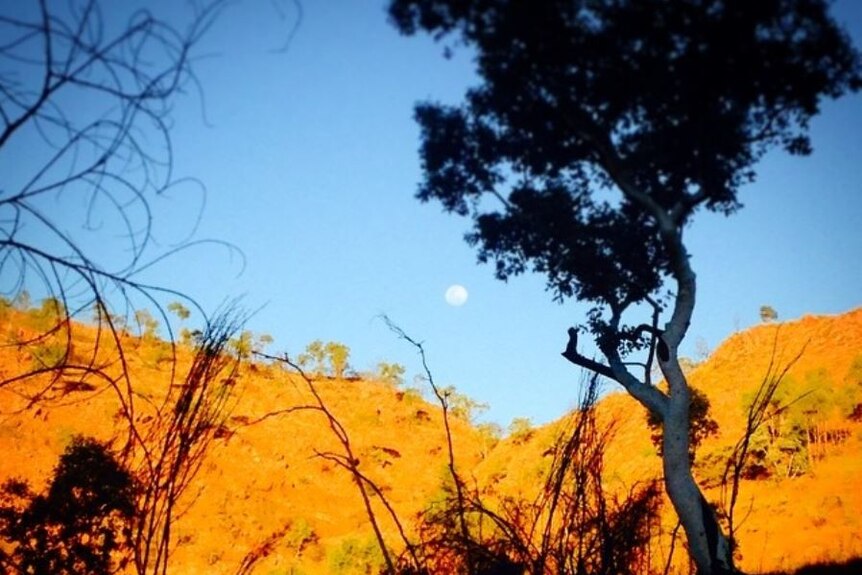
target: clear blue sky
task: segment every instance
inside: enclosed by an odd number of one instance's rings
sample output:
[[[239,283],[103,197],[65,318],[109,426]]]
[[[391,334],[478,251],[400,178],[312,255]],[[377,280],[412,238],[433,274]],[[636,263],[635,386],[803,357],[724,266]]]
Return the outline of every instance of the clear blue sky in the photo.
[[[424,98],[455,103],[473,79],[470,57],[462,48],[451,61],[442,58],[442,48],[424,37],[402,38],[386,21],[383,2],[352,0],[304,1],[302,21],[287,51],[279,51],[297,16],[292,2],[247,0],[230,7],[198,49],[197,73],[205,99],[190,94],[175,105],[173,136],[176,175],[199,178],[206,187],[206,204],[194,238],[215,238],[236,244],[245,255],[245,266],[218,247],[196,249],[166,261],[148,273],[160,283],[184,291],[210,309],[231,296],[243,295],[246,307],[259,310],[247,326],[276,338],[269,351],[298,353],[313,339],[341,341],[351,347],[351,364],[358,370],[372,369],[379,360],[406,364],[409,379],[421,370],[413,349],[390,333],[377,316],[385,313],[425,346],[436,379],[492,406],[483,418],[506,425],[516,415],[543,422],[559,417],[578,397],[579,373],[559,355],[566,341],[566,327],[582,322],[584,307],[576,303],[554,304],[539,276],[518,277],[505,284],[494,279],[491,267],[477,265],[474,251],[461,239],[470,221],[444,214],[438,204],[421,205],[413,196],[419,180],[418,130],[412,118],[413,103]],[[685,349],[691,355],[699,338],[713,349],[736,330],[757,323],[761,304],[773,305],[782,319],[843,312],[862,304],[862,95],[825,104],[812,129],[815,154],[802,160],[774,152],[760,164],[758,182],[742,191],[743,210],[730,218],[701,213],[686,237],[699,279],[699,300]],[[187,234],[200,197],[191,187],[156,206],[157,237],[164,248]],[[840,0],[833,10],[860,46],[862,42],[862,2]],[[462,283],[470,293],[466,306],[447,306],[443,294],[450,284]],[[153,3],[153,11],[173,10],[179,24],[183,16],[175,3],[165,0]]]

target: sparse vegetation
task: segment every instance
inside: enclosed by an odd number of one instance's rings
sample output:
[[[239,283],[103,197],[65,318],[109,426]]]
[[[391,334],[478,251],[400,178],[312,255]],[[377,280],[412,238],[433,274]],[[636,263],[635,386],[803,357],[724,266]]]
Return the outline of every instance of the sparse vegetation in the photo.
[[[533,435],[534,431],[532,422],[529,418],[523,417],[515,417],[510,423],[508,430],[508,435],[515,443],[523,443],[529,440]]]
[[[379,362],[374,377],[385,383],[395,387],[401,386],[404,382],[404,375],[406,371],[405,367],[399,363]]]
[[[184,249],[181,245],[163,251],[153,239],[155,217],[160,216],[159,201],[180,185],[174,175],[170,129],[175,100],[195,80],[191,67],[195,46],[227,2],[216,0],[204,4],[183,24],[142,9],[126,22],[106,17],[107,3],[98,1],[4,5],[1,16],[4,42],[0,49],[0,116],[0,153],[5,165],[22,167],[7,171],[0,206],[5,215],[0,222],[0,258],[3,262],[3,289],[15,309],[30,314],[29,337],[19,342],[24,347],[33,347],[34,362],[20,372],[3,374],[0,387],[25,385],[29,376],[39,379],[50,368],[55,384],[90,373],[109,384],[125,404],[134,404],[130,383],[107,366],[124,366],[121,348],[128,326],[153,341],[164,313],[159,301],[166,288],[142,283],[137,274],[153,262]],[[94,345],[60,353],[55,347],[79,341],[71,331],[92,318],[102,334]],[[40,307],[32,310],[30,291],[45,295]],[[45,392],[35,399],[44,403],[54,396]]]
[[[384,566],[383,557],[378,546],[373,538],[365,538],[361,539],[352,537],[346,539],[329,553],[328,560],[330,571],[334,575],[376,575]]]
[[[845,470],[834,462],[862,452],[862,355],[838,374],[839,353],[775,379],[773,369],[740,408],[713,413],[710,406],[742,402],[736,390],[699,392],[693,380],[708,377],[711,363],[677,355],[694,310],[696,282],[682,234],[698,211],[734,212],[739,188],[754,178],[754,164],[772,147],[809,154],[808,125],[822,99],[862,88],[859,56],[819,2],[682,4],[683,8],[660,2],[463,2],[459,0],[390,0],[390,16],[403,33],[430,32],[437,40],[454,33],[474,51],[482,80],[461,106],[418,105],[426,177],[418,197],[475,220],[469,239],[502,280],[531,270],[544,273],[556,300],[574,297],[592,305],[581,326],[571,328],[564,358],[592,372],[582,404],[569,417],[548,427],[515,417],[505,438],[495,423],[476,424],[486,406],[450,386],[435,385],[421,344],[392,328],[419,351],[430,393],[403,386],[404,366],[381,361],[371,383],[352,371],[347,344],[313,340],[296,362],[264,353],[274,338],[242,329],[242,319],[228,313],[209,318],[191,298],[141,282],[141,272],[188,243],[154,254],[153,205],[175,187],[170,130],[175,97],[195,85],[192,50],[228,0],[195,1],[191,21],[182,29],[142,8],[125,22],[102,13],[100,1],[42,3],[0,8],[4,39],[0,49],[0,159],[31,168],[6,173],[0,198],[0,255],[4,292],[0,302],[0,472],[30,475],[5,481],[0,490],[0,571],[5,575],[170,574],[173,556],[188,572],[297,574],[302,570],[340,574],[627,575],[670,571],[680,525],[687,534],[686,547],[702,575],[729,574],[744,537],[768,539],[768,529],[743,530],[733,511],[743,492],[813,527],[814,538],[833,527],[837,514],[858,533],[858,465]],[[644,417],[597,402],[598,376],[617,381],[643,406],[665,468],[659,475],[633,431],[615,432]],[[666,542],[657,477],[662,476],[679,521]],[[592,335],[602,359],[581,356],[578,334]],[[797,508],[826,476],[838,487]],[[719,433],[739,425],[742,412],[744,438],[734,445]],[[861,554],[859,538],[848,537],[835,548]],[[114,255],[98,262],[91,246],[100,244]],[[762,323],[778,322],[776,310],[762,306]],[[768,499],[780,487],[796,493],[786,500]],[[202,316],[199,330],[185,325],[193,310]],[[46,475],[45,459],[61,453],[58,465]],[[255,357],[284,363],[286,369],[254,362]],[[646,310],[650,323],[631,323]],[[35,308],[28,287],[43,298]],[[751,507],[752,524],[765,514]],[[669,385],[652,384],[659,371]]]
[[[599,427],[595,419],[596,381],[594,377],[581,404],[569,418],[549,449],[554,455],[550,467],[538,478],[542,485],[534,499],[500,494],[490,487],[480,492],[463,486],[460,494],[455,487],[458,477],[444,485],[444,493],[422,514],[419,530],[421,541],[414,553],[402,557],[401,574],[432,574],[441,573],[500,574],[543,573],[557,575],[619,575],[651,572],[646,550],[650,542],[659,504],[657,485],[653,482],[633,488],[626,496],[611,499],[605,491],[603,476],[603,459],[613,429]]]
[[[475,418],[490,407],[486,403],[480,402],[459,391],[453,386],[440,387],[440,392],[446,400],[448,408],[453,417],[472,423],[475,423]]]
[[[324,477],[313,451],[333,452],[331,440],[305,410],[295,410],[312,399],[290,384],[291,371],[279,370],[273,379],[264,379],[260,371],[245,370],[232,385],[242,385],[233,414],[212,428],[215,457],[203,461],[198,480],[187,493],[196,505],[181,515],[175,531],[182,540],[171,562],[178,567],[195,565],[209,573],[229,573],[251,551],[267,548],[251,573],[275,570],[275,557],[282,557],[279,569],[314,574],[330,571],[332,555],[345,539],[354,539],[345,556],[361,557],[368,537],[358,526],[366,524],[350,475],[331,464]],[[774,518],[777,495],[797,489],[820,494],[818,485],[832,485],[828,493],[840,493],[841,504],[826,498],[807,515],[786,506],[779,512],[822,532],[824,549],[854,549],[852,542],[834,531],[851,520],[845,515],[862,503],[852,493],[849,471],[837,471],[862,450],[862,431],[841,403],[842,394],[857,384],[858,352],[848,349],[842,359],[821,364],[812,350],[790,370],[774,410],[789,403],[779,422],[763,423],[764,436],[756,434],[742,474],[735,535],[744,549],[769,548],[766,558],[743,554],[743,567],[753,562],[771,568],[770,557],[794,556],[779,538],[759,539],[765,515]],[[331,408],[350,430],[359,471],[381,488],[410,532],[417,514],[432,498],[435,502],[423,517],[430,522],[424,534],[442,533],[431,509],[452,519],[454,486],[447,470],[441,411],[418,395],[407,401],[408,390],[363,383],[343,387],[324,380],[315,382]],[[561,452],[554,438],[565,437],[564,426],[553,430],[524,420],[518,428],[531,439],[524,441],[519,431],[499,440],[500,429],[491,424],[472,425],[453,414],[451,420],[456,458],[472,478],[462,483],[469,539],[463,539],[460,525],[446,537],[491,544],[492,556],[515,565],[521,561],[512,550],[517,547],[488,511],[521,525],[536,512],[533,506]],[[721,499],[718,486],[745,414],[762,367],[742,365],[732,359],[737,339],[719,348],[692,376],[711,403],[708,412],[720,427],[719,435],[706,434],[700,445],[695,469],[715,500]],[[28,453],[39,454],[46,437],[57,455],[79,432],[98,433],[109,420],[122,431],[124,418],[111,419],[118,408],[107,393],[77,400],[74,407],[57,407],[34,416],[35,410],[4,418],[0,443],[9,463],[0,462],[0,474],[31,467],[7,445],[19,445]],[[611,508],[629,495],[624,486],[638,481],[646,488],[649,475],[635,475],[627,465],[646,466],[655,451],[647,437],[640,437],[630,403],[618,413],[600,401],[595,409],[596,425],[616,420],[616,433],[608,439],[603,475],[615,478],[603,486]],[[774,431],[797,429],[809,442],[807,449],[818,451],[815,441],[826,441],[830,432],[845,426],[850,434],[839,443],[829,442],[805,474],[786,479],[787,460],[759,459],[760,437],[769,437],[770,424]],[[782,326],[781,344],[794,350],[809,337],[805,333],[830,333],[843,342],[862,331],[862,312],[845,319],[823,319],[831,328]],[[771,330],[760,335],[740,334],[737,340],[766,358],[773,343]],[[148,364],[144,361],[157,342],[142,340],[129,348],[133,371]],[[405,549],[385,516],[381,516],[381,530],[394,554]],[[815,385],[832,384],[836,393],[791,403]],[[650,541],[654,559],[664,556],[671,526]],[[0,357],[6,365],[16,361],[15,346],[0,347]],[[227,532],[238,544],[228,550],[214,546]],[[6,321],[25,321],[29,312],[10,310]],[[769,457],[791,455],[767,443]],[[271,411],[293,410],[288,417],[264,417]],[[140,387],[144,395],[156,390],[155,380]],[[177,352],[181,366],[189,360],[188,351]],[[824,340],[808,348],[835,348]],[[402,425],[411,433],[391,433]],[[138,411],[138,418],[148,418],[149,411]],[[240,457],[251,466],[236,466]],[[13,332],[3,323],[0,333]],[[767,475],[757,475],[762,463]]]
[[[692,387],[689,409],[689,450],[691,461],[695,462],[697,449],[705,439],[717,435],[719,431],[718,423],[712,417],[710,413],[710,402],[706,394],[696,388]],[[652,412],[647,412],[647,423],[651,431],[651,439],[658,453],[661,454],[663,429],[661,420]]]
[[[230,309],[212,319],[194,351],[183,382],[175,386],[171,377],[168,388],[149,412],[145,426],[132,413],[126,412],[124,422],[130,437],[127,457],[135,466],[135,475],[140,487],[136,502],[135,522],[131,530],[134,554],[133,566],[138,575],[167,575],[170,564],[170,556],[174,549],[175,523],[182,514],[183,506],[188,505],[187,496],[214,442],[226,428],[225,424],[235,403],[235,379],[239,360],[228,353],[228,345],[242,322]],[[149,342],[156,346],[162,342]]]
[[[769,323],[774,322],[778,320],[778,314],[774,308],[768,305],[764,305],[760,307],[759,313],[761,321],[765,323]]]
[[[308,344],[304,352],[298,356],[296,364],[315,377],[328,377],[343,378],[348,371],[350,351],[349,347],[342,343],[330,341],[325,343],[319,339]]]

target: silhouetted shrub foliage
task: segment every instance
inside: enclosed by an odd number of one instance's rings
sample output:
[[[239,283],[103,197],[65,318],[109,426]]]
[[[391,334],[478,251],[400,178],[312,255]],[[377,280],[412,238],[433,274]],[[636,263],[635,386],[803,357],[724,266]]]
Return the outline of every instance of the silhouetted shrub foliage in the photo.
[[[603,485],[604,453],[614,427],[600,427],[596,420],[597,378],[593,377],[579,406],[549,452],[553,459],[543,479],[543,486],[535,498],[501,496],[488,490],[472,489],[456,475],[444,485],[444,494],[425,510],[419,517],[419,543],[408,549],[400,558],[398,575],[428,575],[440,573],[461,573],[471,575],[502,575],[530,573],[552,575],[623,575],[649,572],[647,547],[657,521],[660,499],[659,486],[653,482],[635,487],[627,493],[615,495],[607,492]]]
[[[130,556],[129,527],[134,515],[135,483],[132,477],[113,456],[107,445],[90,438],[76,436],[61,457],[46,492],[42,494],[34,494],[25,481],[14,479],[7,481],[0,492],[0,569],[3,574],[56,575],[103,575],[115,573],[126,565]]]

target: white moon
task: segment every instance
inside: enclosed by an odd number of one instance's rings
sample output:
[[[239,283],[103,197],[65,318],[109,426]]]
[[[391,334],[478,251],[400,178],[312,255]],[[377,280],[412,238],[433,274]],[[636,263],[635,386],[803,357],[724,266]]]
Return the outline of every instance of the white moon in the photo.
[[[461,285],[457,284],[453,284],[445,291],[445,299],[448,304],[452,306],[462,306],[467,300],[469,295],[467,289]]]

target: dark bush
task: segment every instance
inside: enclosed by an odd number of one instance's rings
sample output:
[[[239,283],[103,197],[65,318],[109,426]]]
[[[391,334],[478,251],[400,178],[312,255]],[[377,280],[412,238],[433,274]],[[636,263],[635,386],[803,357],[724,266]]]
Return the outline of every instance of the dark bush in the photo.
[[[132,477],[114,457],[107,445],[90,438],[76,436],[61,457],[46,493],[34,494],[26,482],[16,479],[7,481],[0,491],[0,566],[3,573],[25,573],[31,575],[109,575],[124,567],[130,556],[129,528],[134,517],[135,483]]]

